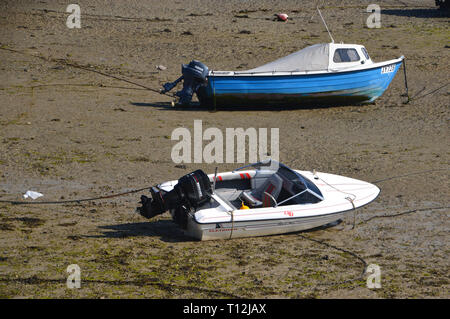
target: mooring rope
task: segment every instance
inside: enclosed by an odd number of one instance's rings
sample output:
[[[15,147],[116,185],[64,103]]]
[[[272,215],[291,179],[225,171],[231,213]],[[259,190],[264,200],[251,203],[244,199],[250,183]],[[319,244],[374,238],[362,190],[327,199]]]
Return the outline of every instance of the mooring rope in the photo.
[[[301,234],[298,234],[298,236],[304,239],[320,244],[329,248],[343,252],[352,256],[357,259],[361,262],[363,266],[362,270],[357,278],[350,279],[339,282],[323,283],[319,283],[319,285],[326,285],[328,286],[339,285],[356,281],[361,280],[363,279],[366,272],[367,266],[367,262],[360,256],[354,252],[351,251],[346,249],[335,246],[326,242],[322,240],[315,239]]]
[[[354,252],[350,250],[338,247],[321,240],[311,238],[311,237],[300,234],[297,235],[302,238],[325,246],[348,254],[359,260],[362,264],[363,268],[360,274],[357,278],[350,279],[338,282],[326,283],[319,283],[319,285],[324,285],[328,286],[339,285],[353,282],[358,281],[363,279],[367,269],[368,264],[363,258]],[[361,224],[366,223],[374,219],[379,218],[388,218],[401,216],[421,211],[428,211],[435,210],[450,209],[450,206],[442,206],[440,207],[419,208],[391,215],[383,215],[373,216],[359,223]]]
[[[376,184],[390,180],[399,178],[406,177],[414,175],[418,175],[432,172],[441,171],[450,171],[450,168],[442,169],[434,169],[421,171],[405,174],[401,175],[391,176],[386,178],[373,181],[371,181],[372,184]]]
[[[406,92],[404,96],[407,96],[407,101],[403,104],[408,104],[409,102],[417,100],[429,95],[431,95],[444,88],[450,84],[450,82],[448,82],[441,86],[431,91],[421,95],[418,94],[422,93],[425,89],[426,87],[419,91],[415,96],[411,97],[409,96],[409,92],[407,80],[406,62],[406,58],[404,58],[402,62],[404,75],[404,80]]]
[[[84,66],[76,63],[72,63],[67,61],[63,59],[56,59],[48,57],[44,57],[43,55],[38,55],[29,53],[15,49],[3,47],[0,47],[0,49],[29,56],[41,59],[47,62],[63,64],[67,66],[84,70],[96,73],[106,77],[109,77],[121,81],[137,86],[147,89],[147,90],[166,95],[173,98],[175,95],[170,93],[161,91],[160,89],[156,89],[134,82],[130,80],[113,75],[97,70],[93,69],[90,67]]]
[[[404,75],[404,80],[406,92],[405,94],[407,98],[407,101],[404,103],[406,104],[410,102],[409,92],[407,80],[406,62],[406,58],[404,58],[402,62]]]
[[[312,172],[313,175],[315,179],[317,179],[323,182],[330,187],[344,194],[352,196],[351,202],[356,199],[356,195],[355,194],[343,191],[330,184],[317,175],[317,173],[315,169]]]
[[[355,227],[356,219],[356,207],[354,203],[355,198],[356,200],[356,195],[348,192],[343,191],[330,184],[318,176],[316,171],[315,168],[312,172],[313,175],[315,179],[317,179],[323,182],[330,187],[336,190],[337,191],[350,196],[346,196],[345,199],[349,201],[352,206],[354,215],[353,216],[353,224],[352,229],[356,228]]]
[[[235,212],[231,211],[231,224],[232,222],[231,227],[230,235],[229,239],[232,239],[233,232],[234,226],[234,213]]]
[[[146,187],[132,190],[125,192],[110,195],[106,195],[97,197],[77,199],[70,200],[50,201],[24,201],[4,200],[0,200],[0,203],[6,203],[14,205],[39,205],[56,204],[79,203],[89,201],[100,200],[112,198],[122,196],[129,194],[140,192],[145,190],[150,189],[151,185]]]
[[[425,90],[425,87],[418,93],[413,97],[409,100],[411,101],[420,99],[426,96],[431,95],[435,93],[443,88],[444,88],[450,84],[450,82],[448,82],[443,85],[431,91],[426,93],[419,96],[418,95]]]
[[[156,278],[151,277],[147,278],[139,278],[135,280],[112,280],[90,279],[83,279],[83,284],[87,285],[94,284],[101,284],[117,286],[126,286],[130,285],[139,287],[150,286],[156,287],[159,289],[171,292],[176,289],[183,291],[188,290],[197,293],[204,293],[210,295],[216,295],[228,298],[238,299],[242,299],[243,297],[230,292],[222,291],[218,289],[212,289],[206,288],[196,285],[180,285],[169,283],[165,283],[160,281]],[[17,283],[31,285],[54,284],[66,283],[68,278],[40,278],[35,275],[24,278],[17,278],[19,277],[9,278],[4,276],[0,277],[0,283]]]
[[[342,248],[332,245],[321,240],[316,239],[300,234],[297,235],[302,238],[325,246],[348,254],[359,260],[362,264],[363,268],[360,274],[357,278],[350,279],[339,282],[325,283],[321,283],[318,285],[324,285],[328,286],[339,285],[354,282],[363,279],[367,269],[367,262],[360,256],[354,252],[347,249]],[[373,216],[359,223],[360,224],[366,223],[373,219],[380,218],[385,218],[396,217],[421,211],[425,211],[445,209],[449,209],[450,206],[443,206],[439,207],[419,208],[397,214],[389,215],[383,215]],[[447,169],[433,169],[435,170],[430,170],[395,176],[392,176],[388,178],[372,182],[373,184],[378,183],[394,179],[436,171],[449,170]],[[356,197],[354,194],[351,194],[354,198],[349,197],[349,196],[345,198],[353,205],[354,215],[352,229],[354,229],[356,224],[356,208],[354,202],[353,202]],[[350,194],[340,190],[319,177],[314,169],[313,174],[315,178],[320,180],[329,186],[336,190],[345,194]]]
[[[347,199],[351,204],[353,208],[353,222],[352,229],[356,228],[355,227],[356,219],[356,208],[354,203],[354,199],[353,199],[349,197],[344,198]]]
[[[418,208],[402,212],[395,214],[389,214],[372,216],[367,219],[360,222],[359,224],[363,224],[368,222],[374,219],[381,218],[390,218],[397,217],[401,216],[418,212],[427,211],[437,210],[450,209],[450,206],[440,206],[436,207],[430,207]]]
[[[89,201],[105,199],[117,197],[122,196],[133,193],[139,192],[151,188],[151,186],[140,188],[129,191],[116,194],[100,196],[98,197],[87,198],[67,200],[53,201],[26,201],[8,200],[4,200],[0,199],[0,203],[7,203],[15,205],[25,205],[48,204],[56,204],[75,203]],[[437,171],[445,171],[450,169],[432,169],[434,170],[429,170],[411,173],[402,175],[392,176],[385,179],[376,180],[371,182],[371,183],[375,184],[394,179],[398,178],[407,177],[413,175],[417,175]],[[319,179],[331,187],[345,194],[351,195],[355,198],[357,197],[353,194],[341,191],[318,177],[315,170],[313,170],[313,174]]]

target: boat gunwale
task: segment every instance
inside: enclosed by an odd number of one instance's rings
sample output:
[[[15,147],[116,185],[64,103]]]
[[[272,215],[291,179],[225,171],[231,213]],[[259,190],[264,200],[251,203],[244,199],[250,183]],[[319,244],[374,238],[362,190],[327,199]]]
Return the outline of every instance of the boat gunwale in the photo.
[[[295,76],[318,75],[322,75],[347,73],[360,71],[364,71],[379,68],[388,65],[400,63],[406,58],[402,55],[401,57],[394,59],[375,63],[368,65],[363,65],[356,67],[350,67],[346,69],[332,69],[313,71],[284,71],[262,72],[252,72],[222,71],[218,71],[210,70],[207,77],[215,78],[224,77],[257,77],[272,76],[276,77],[281,76]]]
[[[362,183],[356,184],[362,186],[369,186],[376,189],[378,191],[376,195],[373,199],[366,203],[359,206],[342,211],[336,211],[329,213],[324,213],[311,216],[300,216],[290,217],[277,218],[279,217],[273,218],[250,219],[238,220],[234,220],[235,223],[250,222],[254,222],[272,220],[280,220],[302,218],[307,218],[321,216],[325,216],[333,214],[339,214],[339,213],[361,208],[374,201],[381,193],[381,189],[377,186],[371,183],[359,180],[355,180]],[[310,210],[309,208],[307,209],[298,206],[303,206],[300,204],[293,205],[279,206],[279,211],[286,211],[293,210],[291,211],[302,210]],[[194,212],[192,218],[197,224],[202,225],[222,223],[228,223],[232,221],[224,221],[204,222],[198,221]],[[269,211],[265,212],[254,212],[257,214],[270,214],[277,213],[277,211]],[[302,176],[305,173],[310,171],[304,171],[295,169],[291,169]],[[354,199],[357,201],[363,200],[369,197],[373,196],[373,193],[362,198]],[[338,206],[345,204],[340,202],[339,204],[323,207],[318,207],[322,209],[327,207]],[[226,174],[228,173],[235,174],[238,172],[223,172],[220,174]],[[268,209],[266,208],[252,208],[251,210]],[[239,212],[239,209],[237,209],[232,211],[233,212]],[[251,172],[251,170],[241,172],[239,173]],[[320,188],[316,183],[317,182],[312,181],[316,186]],[[346,176],[335,175],[342,178]],[[231,217],[231,212],[226,213]],[[274,207],[269,208],[273,210],[276,208]],[[215,219],[220,218],[218,215]],[[207,176],[213,176],[212,174]],[[318,209],[316,208],[311,208],[311,209]]]
[[[343,214],[353,210],[362,208],[374,201],[381,193],[381,189],[379,189],[379,191],[376,197],[372,200],[362,205],[355,208],[351,208],[346,210],[323,214],[311,216],[303,216],[289,217],[269,219],[265,219],[243,220],[235,220],[234,222],[235,226],[240,224],[243,223],[254,223],[268,221],[274,222],[275,221],[281,221],[301,219],[308,218],[321,217],[331,215]],[[204,223],[197,221],[194,214],[191,219],[194,222],[198,225],[206,225],[221,224],[232,223],[232,221],[212,222],[206,222]]]

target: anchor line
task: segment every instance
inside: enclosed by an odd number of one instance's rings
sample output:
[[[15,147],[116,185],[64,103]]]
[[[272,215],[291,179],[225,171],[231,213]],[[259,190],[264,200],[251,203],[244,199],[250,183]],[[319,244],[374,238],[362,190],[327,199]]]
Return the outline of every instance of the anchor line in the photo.
[[[356,228],[355,227],[356,219],[356,208],[354,203],[354,199],[353,199],[349,197],[344,198],[347,199],[352,205],[354,214],[353,215],[353,222],[352,229]]]
[[[450,82],[448,82],[443,85],[431,91],[421,95],[419,95],[425,88],[419,92],[416,96],[413,97],[409,100],[417,100],[429,95],[431,95],[444,88],[450,84]]]
[[[361,262],[363,266],[363,268],[359,276],[355,278],[342,281],[338,282],[324,283],[319,283],[319,285],[326,286],[331,286],[344,284],[354,282],[359,280],[363,280],[364,276],[366,273],[368,264],[364,259],[356,253],[348,249],[338,247],[328,243],[323,240],[316,239],[300,234],[296,235],[302,238],[322,245],[348,254],[355,258]],[[360,223],[361,224],[365,223],[377,218],[383,218],[396,217],[404,215],[421,211],[439,210],[446,209],[450,209],[450,206],[444,206],[440,207],[419,208],[407,211],[392,215],[384,215],[374,216],[365,220]]]
[[[338,282],[325,283],[321,283],[318,285],[324,285],[328,286],[339,285],[356,281],[361,280],[363,279],[367,269],[367,262],[360,256],[354,252],[351,251],[346,249],[335,246],[326,242],[322,240],[315,239],[301,234],[297,235],[302,238],[322,245],[348,254],[359,260],[362,264],[363,268],[360,274],[357,278],[350,279]]]
[[[439,171],[449,171],[450,169],[448,168],[446,169],[434,169],[416,172],[411,173],[402,175],[391,176],[386,178],[373,181],[370,183],[377,184],[386,181],[399,178],[406,177],[414,175],[418,175],[432,172]]]
[[[343,191],[328,183],[324,180],[318,176],[316,171],[315,168],[312,172],[313,176],[317,179],[318,179],[323,182],[330,187],[344,194],[346,194],[351,196],[354,198],[348,197],[350,196],[346,197],[352,204],[353,206],[353,202],[356,198],[356,196],[355,194]]]
[[[231,224],[232,222],[231,228],[230,235],[229,239],[232,239],[233,232],[234,226],[234,213],[235,212],[231,211]]]
[[[137,86],[141,87],[153,92],[163,94],[173,98],[176,97],[175,94],[170,93],[161,91],[160,89],[156,89],[137,83],[130,80],[113,75],[81,65],[76,63],[72,63],[67,61],[63,59],[56,59],[28,53],[18,50],[4,47],[0,47],[0,49],[21,54],[26,55],[33,57],[38,58],[47,62],[63,64],[70,67],[81,69],[87,71],[96,73],[106,77],[109,77],[119,81],[121,81]]]
[[[97,197],[78,199],[69,200],[51,201],[36,201],[38,202],[24,201],[2,200],[0,200],[0,203],[8,203],[14,205],[29,205],[58,204],[77,203],[89,201],[99,200],[112,198],[126,195],[143,191],[148,189],[152,186],[148,186],[146,187],[132,190],[125,192],[110,195],[106,195]]]
[[[407,99],[406,103],[404,104],[409,103],[410,99],[411,100],[409,96],[409,92],[407,80],[406,62],[406,58],[404,58],[402,62],[404,74],[404,78],[405,88],[406,92],[405,92]]]
[[[353,216],[353,224],[352,229],[356,228],[355,227],[356,219],[356,207],[354,203],[355,198],[356,200],[356,195],[351,193],[345,192],[328,183],[324,180],[318,176],[316,170],[314,169],[312,173],[314,177],[315,178],[323,182],[330,187],[336,190],[337,191],[350,196],[346,196],[345,199],[349,201],[351,204],[353,208],[354,215]]]
[[[359,224],[363,224],[368,222],[374,219],[381,218],[392,218],[401,216],[414,213],[425,211],[441,210],[446,209],[450,209],[450,206],[440,206],[438,207],[430,207],[418,208],[402,212],[396,214],[392,214],[378,215],[372,216],[367,219],[360,222]]]

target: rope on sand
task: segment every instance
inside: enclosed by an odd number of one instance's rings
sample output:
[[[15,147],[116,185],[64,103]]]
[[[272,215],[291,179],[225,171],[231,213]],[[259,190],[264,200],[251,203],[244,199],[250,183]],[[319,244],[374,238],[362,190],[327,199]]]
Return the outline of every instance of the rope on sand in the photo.
[[[367,267],[367,262],[360,256],[354,252],[351,251],[346,249],[335,246],[326,242],[322,240],[315,239],[301,234],[298,234],[298,236],[304,239],[320,244],[329,248],[343,252],[352,256],[361,262],[363,266],[359,276],[356,278],[346,280],[338,282],[325,283],[321,283],[318,285],[325,285],[329,286],[338,285],[349,283],[356,281],[363,280]]]
[[[402,212],[395,214],[377,215],[369,218],[360,222],[359,224],[367,223],[368,222],[374,219],[381,218],[390,218],[397,217],[401,216],[418,212],[427,211],[437,210],[450,209],[450,206],[441,206],[439,207],[432,207],[418,208]]]
[[[143,277],[145,278],[139,278],[135,280],[107,280],[87,279],[83,279],[83,285],[97,285],[99,284],[117,286],[130,286],[130,285],[139,287],[152,286],[171,293],[175,290],[185,291],[188,290],[197,293],[203,293],[210,297],[212,295],[236,299],[242,299],[243,297],[230,292],[222,291],[218,289],[214,289],[204,288],[200,286],[188,285],[180,285],[160,282],[157,278],[148,277],[150,278]],[[9,284],[14,283],[30,285],[55,284],[65,284],[68,280],[65,278],[40,278],[35,275],[24,278],[10,278],[3,276],[0,279],[0,283],[5,283]]]
[[[109,77],[121,81],[149,90],[160,94],[164,94],[171,97],[175,97],[174,95],[166,92],[161,92],[161,90],[152,88],[132,81],[130,80],[113,75],[97,70],[96,70],[91,67],[69,62],[63,59],[56,59],[39,55],[33,54],[18,50],[4,47],[0,47],[0,49],[33,57],[38,58],[47,62],[63,64],[70,67],[81,69],[87,71],[96,73],[106,77]]]
[[[88,198],[54,201],[26,201],[8,200],[4,200],[0,199],[0,203],[7,203],[15,205],[26,205],[49,204],[56,204],[77,203],[89,201],[99,200],[112,198],[126,195],[143,191],[150,188],[152,186],[147,186],[142,188],[136,189],[121,193],[96,197]],[[378,180],[370,182],[374,184],[380,183],[385,181],[409,176],[414,175],[422,174],[435,171],[445,171],[450,169],[432,169],[434,170],[429,170],[411,173],[402,175],[394,176],[389,177],[384,179]],[[356,198],[354,194],[344,192],[337,189],[339,191],[345,194],[350,195]],[[336,188],[318,177],[318,178],[331,187],[336,189]],[[353,200],[348,199],[354,207]],[[314,169],[313,174],[317,176]]]
[[[415,172],[402,175],[392,176],[382,179],[373,181],[370,183],[375,184],[377,184],[386,181],[399,178],[406,177],[414,175],[418,175],[427,173],[431,172],[440,171],[449,171],[450,169],[448,168],[446,169],[434,169],[422,171]]]
[[[302,238],[322,245],[335,250],[343,252],[350,255],[358,260],[362,263],[362,269],[359,276],[355,278],[342,281],[338,282],[324,283],[320,283],[319,285],[323,285],[330,286],[340,285],[350,283],[357,281],[363,280],[366,273],[367,268],[368,264],[363,258],[354,252],[350,250],[338,247],[321,240],[311,238],[311,237],[300,234],[297,235]],[[366,223],[373,219],[380,218],[388,218],[402,216],[404,215],[422,211],[438,210],[443,209],[449,209],[450,206],[442,206],[444,207],[439,207],[419,208],[391,215],[383,215],[373,216],[359,223],[360,224]],[[352,204],[354,212],[353,224],[352,229],[356,228],[355,227],[356,221],[356,210],[353,199],[357,197],[353,194],[344,192],[329,184],[318,176],[316,171],[313,169],[313,174],[315,179],[319,179],[331,187],[345,194],[354,196],[354,198],[347,196],[346,199]],[[441,171],[449,169],[435,169],[433,170],[429,170],[396,176],[392,176],[388,178],[372,182],[374,184],[383,182],[389,180],[415,175],[427,173],[435,171]]]
[[[319,285],[324,285],[329,286],[340,285],[357,281],[363,280],[366,273],[367,268],[368,264],[363,258],[354,252],[350,250],[338,247],[328,243],[323,240],[316,239],[300,234],[297,235],[304,239],[314,242],[335,250],[343,252],[350,255],[355,258],[361,263],[363,267],[358,277],[338,282],[324,283],[319,283]],[[361,222],[360,224],[366,223],[374,219],[379,218],[388,218],[402,216],[404,215],[422,211],[440,210],[445,209],[450,209],[450,206],[443,206],[441,207],[419,208],[391,215],[384,215],[374,216],[367,219]]]
[[[0,203],[6,203],[14,205],[28,205],[51,204],[60,204],[75,203],[79,203],[89,201],[99,200],[112,198],[122,196],[129,194],[140,192],[145,190],[150,189],[151,185],[146,187],[132,190],[120,193],[110,195],[106,195],[97,197],[78,199],[69,200],[51,201],[38,201],[34,202],[28,201],[22,201],[4,200],[0,200]]]
[[[441,86],[431,91],[421,95],[418,95],[425,90],[425,87],[420,91],[413,97],[408,100],[411,101],[412,101],[420,99],[426,96],[431,95],[444,88],[450,84],[450,82],[447,82]]]

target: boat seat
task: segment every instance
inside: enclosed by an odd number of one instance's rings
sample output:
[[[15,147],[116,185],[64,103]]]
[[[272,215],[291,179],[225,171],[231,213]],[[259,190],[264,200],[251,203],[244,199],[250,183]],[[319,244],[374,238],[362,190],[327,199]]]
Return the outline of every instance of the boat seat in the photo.
[[[274,171],[272,170],[267,170],[261,169],[256,171],[254,176],[252,177],[250,181],[251,185],[251,189],[256,189],[258,188],[266,182],[268,178],[270,178],[274,173]]]
[[[254,208],[259,207],[272,207],[277,203],[272,199],[277,199],[281,191],[283,182],[281,178],[275,173],[265,181],[262,185],[255,189],[250,191],[246,190],[241,193],[240,198],[249,206]]]

